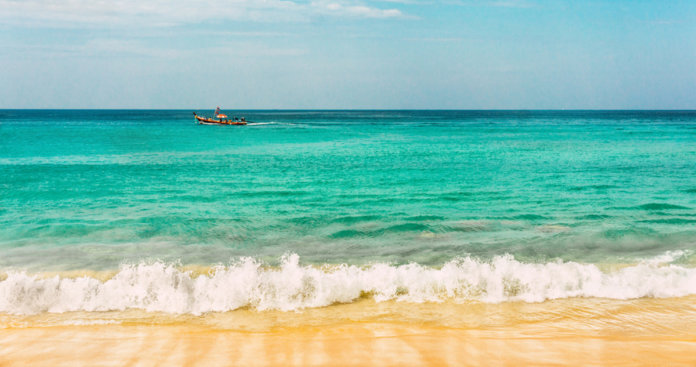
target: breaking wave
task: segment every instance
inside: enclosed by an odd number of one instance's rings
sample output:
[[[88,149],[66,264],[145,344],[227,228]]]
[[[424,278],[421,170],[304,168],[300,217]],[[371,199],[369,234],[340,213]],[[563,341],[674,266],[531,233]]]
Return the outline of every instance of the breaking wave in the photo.
[[[616,299],[629,299],[645,297],[677,297],[696,294],[696,268],[669,263],[683,254],[669,253],[650,260],[604,272],[597,265],[571,262],[523,263],[506,254],[484,262],[470,257],[454,259],[439,268],[428,267],[413,263],[399,266],[381,263],[368,266],[338,265],[313,266],[300,264],[298,254],[284,256],[279,267],[269,267],[252,258],[243,258],[229,265],[213,267],[207,274],[198,275],[163,262],[123,265],[115,275],[107,280],[100,280],[89,276],[75,277],[62,276],[44,277],[24,272],[8,272],[0,284],[0,312],[15,314],[59,313],[74,311],[119,311],[129,309],[141,309],[147,311],[197,315],[208,312],[222,312],[248,307],[258,310],[279,310],[288,311],[354,301],[364,296],[379,301],[394,300],[408,302],[474,301],[492,303],[511,301],[540,302],[553,299],[576,297],[596,297]]]

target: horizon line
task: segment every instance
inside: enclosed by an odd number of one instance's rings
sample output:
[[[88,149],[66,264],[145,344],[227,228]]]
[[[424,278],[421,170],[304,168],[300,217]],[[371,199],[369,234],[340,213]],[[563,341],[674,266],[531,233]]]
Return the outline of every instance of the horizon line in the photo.
[[[238,111],[473,111],[498,111],[502,112],[521,111],[553,111],[557,112],[590,111],[602,112],[621,111],[654,111],[677,112],[696,112],[696,108],[666,108],[653,109],[643,108],[619,108],[593,109],[575,108],[571,109],[563,108],[564,109],[508,108],[474,109],[470,108],[457,109],[445,108],[359,108],[301,108],[297,109],[287,108],[224,108],[220,110],[231,111],[233,110]],[[186,111],[215,110],[215,108],[206,107],[208,108],[0,108],[0,111]]]

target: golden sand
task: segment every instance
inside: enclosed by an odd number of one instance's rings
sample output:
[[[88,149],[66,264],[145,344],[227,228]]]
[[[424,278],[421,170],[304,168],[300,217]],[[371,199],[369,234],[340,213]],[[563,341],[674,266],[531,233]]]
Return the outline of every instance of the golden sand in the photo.
[[[0,366],[123,366],[208,366],[215,365],[271,366],[354,365],[358,366],[473,365],[496,366],[537,365],[673,365],[696,366],[696,297],[686,297],[681,299],[617,301],[593,299],[560,300],[536,304],[512,303],[495,305],[479,304],[413,304],[394,302],[376,303],[370,300],[297,312],[262,312],[247,310],[197,316],[175,316],[134,311],[111,313],[77,313],[26,317],[3,315],[0,319],[5,328],[0,330]]]

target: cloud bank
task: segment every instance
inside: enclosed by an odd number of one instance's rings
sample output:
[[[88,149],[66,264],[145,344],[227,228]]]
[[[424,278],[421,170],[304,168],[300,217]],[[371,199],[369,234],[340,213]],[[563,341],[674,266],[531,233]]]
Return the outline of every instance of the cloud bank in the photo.
[[[405,15],[398,9],[376,7],[363,2],[351,0],[318,0],[309,2],[285,0],[203,0],[199,1],[181,0],[149,0],[145,1],[133,0],[0,0],[0,20],[9,24],[25,24],[33,26],[44,25],[48,26],[76,24],[106,25],[138,24],[142,26],[173,25],[217,20],[266,22],[281,21],[303,21],[318,16],[326,16],[368,18],[393,18]]]

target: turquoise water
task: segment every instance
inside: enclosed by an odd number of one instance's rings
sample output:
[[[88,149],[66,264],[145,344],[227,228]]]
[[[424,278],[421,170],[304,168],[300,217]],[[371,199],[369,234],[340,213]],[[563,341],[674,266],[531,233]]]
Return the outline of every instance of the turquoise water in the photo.
[[[191,111],[18,111],[0,110],[0,268],[34,271],[95,270],[117,269],[122,264],[159,260],[165,263],[212,265],[247,256],[275,266],[284,254],[297,254],[303,264],[418,264],[436,268],[453,259],[468,256],[484,261],[506,254],[525,263],[546,263],[558,260],[593,264],[632,263],[669,253],[678,254],[676,263],[691,264],[696,243],[696,112],[480,111],[253,111],[233,112],[255,122],[243,127],[194,125]]]

